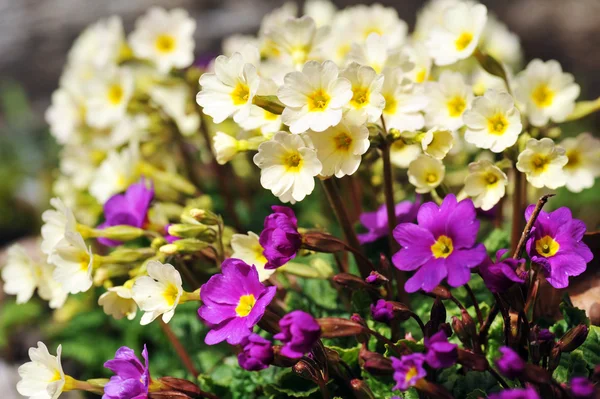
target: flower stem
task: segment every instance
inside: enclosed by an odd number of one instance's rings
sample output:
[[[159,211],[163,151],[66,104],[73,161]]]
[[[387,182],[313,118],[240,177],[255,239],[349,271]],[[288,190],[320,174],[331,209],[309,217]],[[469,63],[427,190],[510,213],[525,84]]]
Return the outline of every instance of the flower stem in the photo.
[[[482,313],[479,306],[478,302],[471,288],[468,284],[465,284],[465,289],[466,289],[469,296],[473,303],[477,316],[478,321],[480,326],[482,326],[484,322],[483,319]]]
[[[159,325],[160,323],[161,328],[175,350],[186,369],[195,377],[196,377],[200,374],[194,365],[191,359],[187,353],[184,347],[172,330],[167,324],[160,320]]]
[[[511,388],[510,387],[506,382],[500,375],[493,367],[489,367],[488,370],[492,376],[496,379],[503,388],[507,389]]]
[[[499,305],[495,301],[484,323],[480,326],[479,339],[480,343],[485,346],[487,339],[487,335],[492,323],[496,317],[499,311]]]
[[[514,254],[518,246],[519,238],[525,225],[523,215],[525,210],[527,198],[527,183],[524,174],[516,169],[513,169],[514,175],[514,189],[512,201],[512,211],[511,245]]]
[[[546,194],[541,197],[537,202],[533,212],[526,225],[521,235],[517,245],[513,254],[513,259],[517,259],[520,258],[523,249],[534,225],[543,207],[547,203],[548,199],[554,196],[554,194]]]
[[[423,334],[423,337],[425,337],[425,326],[423,322],[419,316],[415,313],[414,312],[410,312],[411,317],[417,322]]]
[[[387,344],[392,351],[398,356],[402,356],[403,354],[396,345],[395,343],[383,335],[375,331],[365,327],[365,331],[376,338],[378,340],[385,344]]]

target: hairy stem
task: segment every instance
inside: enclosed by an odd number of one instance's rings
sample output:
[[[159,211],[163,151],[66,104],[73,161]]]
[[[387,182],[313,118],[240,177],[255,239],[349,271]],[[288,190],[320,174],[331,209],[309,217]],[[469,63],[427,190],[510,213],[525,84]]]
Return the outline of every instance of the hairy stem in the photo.
[[[478,321],[480,326],[482,326],[484,322],[483,319],[482,313],[477,300],[471,288],[468,284],[465,284],[465,288],[472,302],[476,312]]]
[[[194,365],[191,359],[187,353],[184,347],[172,330],[167,324],[160,320],[160,324],[161,328],[170,342],[180,359],[182,363],[188,371],[190,373],[195,377],[196,377],[200,374]]]
[[[521,234],[520,238],[516,247],[513,254],[513,259],[517,259],[521,257],[521,253],[524,248],[530,233],[543,207],[547,203],[548,199],[554,196],[554,194],[546,194],[540,198],[537,202],[533,212]]]

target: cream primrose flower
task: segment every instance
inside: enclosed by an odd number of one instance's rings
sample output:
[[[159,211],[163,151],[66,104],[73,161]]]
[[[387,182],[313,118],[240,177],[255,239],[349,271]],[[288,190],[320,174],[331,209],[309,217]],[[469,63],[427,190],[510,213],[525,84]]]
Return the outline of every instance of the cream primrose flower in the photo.
[[[398,139],[393,142],[390,148],[390,155],[391,163],[396,166],[400,168],[408,168],[412,161],[414,161],[422,152],[420,144],[406,144],[402,139]]]
[[[289,202],[294,203],[302,200],[313,191],[315,185],[314,178],[322,171],[322,165],[318,158],[315,150],[309,147],[301,136],[278,131],[272,139],[261,144],[253,159],[254,163],[261,169],[261,183],[263,187],[269,190],[283,202]]]
[[[214,68],[216,72],[203,74],[200,79],[201,90],[196,97],[197,103],[202,107],[205,114],[210,115],[217,124],[232,116],[236,123],[243,122],[249,115],[252,107],[257,107],[251,103],[259,88],[260,80],[255,66],[259,61],[259,51],[255,49],[255,56],[250,59],[241,53],[234,53],[230,58],[222,55],[216,58]]]
[[[548,138],[544,138],[537,140],[532,138],[527,141],[525,150],[519,154],[516,166],[519,171],[526,174],[527,181],[534,187],[539,188],[545,187],[553,189],[566,185],[566,175],[563,168],[568,162],[568,158],[565,154],[566,152],[564,148],[556,146],[552,139]]]
[[[566,175],[566,188],[572,192],[579,193],[584,189],[591,188],[594,184],[595,178],[600,176],[600,140],[594,137],[589,133],[580,133],[577,137],[564,139],[559,145],[565,149],[568,162],[563,169]]]
[[[71,180],[74,187],[81,190],[87,189],[95,174],[98,163],[98,157],[103,155],[101,151],[94,150],[80,145],[67,145],[60,150],[59,163],[60,172],[62,176],[67,176]]]
[[[409,83],[401,82],[402,76],[402,72],[399,67],[394,69],[387,69],[383,71],[384,81],[381,92],[386,102],[382,114],[386,124],[387,129],[397,129],[401,131],[415,131],[424,127],[425,123],[425,119],[421,112],[427,107],[428,99],[416,85]]]
[[[442,25],[444,18],[444,14],[447,9],[457,4],[462,0],[430,0],[417,12],[415,28],[412,34],[413,43],[414,42],[424,43],[428,38],[431,31],[434,27]]]
[[[514,68],[518,67],[521,64],[523,56],[519,38],[516,34],[510,32],[505,24],[498,20],[496,16],[492,14],[488,14],[488,18],[480,40],[480,46],[483,52],[492,56],[497,60]]]
[[[259,40],[255,36],[249,35],[236,34],[229,36],[224,39],[221,46],[222,50],[222,54],[229,57],[237,52],[241,52],[245,47],[249,45],[254,47],[259,48]]]
[[[284,64],[292,65],[299,69],[309,60],[321,60],[323,57],[323,47],[330,31],[329,27],[325,27],[317,28],[314,20],[308,16],[304,16],[300,18],[290,18],[282,25],[275,27],[266,34],[278,55],[277,60]]]
[[[240,152],[252,150],[256,150],[260,144],[268,140],[266,136],[252,136],[245,139],[238,139],[224,132],[218,131],[213,138],[213,145],[217,162],[222,165],[225,164],[231,160]],[[249,132],[241,132],[245,134]]]
[[[32,399],[57,399],[63,391],[67,391],[74,388],[74,379],[64,374],[61,362],[61,354],[62,348],[59,344],[56,356],[51,355],[44,343],[38,342],[36,347],[29,348],[29,356],[31,361],[24,364],[19,367],[18,372],[20,380],[17,384],[17,390],[19,394]]]
[[[467,195],[473,198],[473,202],[475,206],[485,211],[489,210],[498,203],[501,198],[504,197],[506,188],[508,181],[506,174],[489,160],[481,160],[469,164],[469,174],[465,179],[464,184],[464,189]]]
[[[86,121],[89,126],[101,129],[107,128],[113,125],[119,121],[125,116],[127,107],[133,93],[134,85],[133,77],[130,71],[126,68],[108,68],[98,73],[94,79],[88,84],[86,92],[88,93],[86,100]]]
[[[516,143],[519,135],[522,131],[521,114],[515,106],[513,98],[509,93],[492,90],[488,90],[482,97],[478,97],[474,100],[471,108],[464,113],[463,120],[467,128],[464,137],[465,141],[474,145],[479,148],[490,149],[492,152],[499,153],[512,146]]]
[[[338,77],[338,68],[331,60],[321,63],[314,61],[308,61],[300,71],[288,73],[285,77],[283,86],[279,88],[277,95],[280,101],[286,106],[282,115],[283,123],[288,126],[292,133],[302,133],[310,129],[319,132],[323,131],[329,127],[337,125],[342,120],[342,108],[353,98],[352,85],[346,78]]]
[[[266,270],[264,267],[267,262],[267,260],[263,254],[264,249],[259,242],[259,236],[249,230],[248,234],[234,234],[231,239],[231,246],[233,250],[231,257],[234,258],[243,260],[246,264],[255,266],[258,272],[259,280],[262,282],[267,280],[277,269]]]
[[[325,42],[323,51],[327,58],[335,62],[338,66],[343,67],[348,63],[348,56],[353,44],[358,40],[358,34],[354,29],[352,17],[348,11],[350,9],[344,9],[337,13],[331,24],[331,28],[329,37]]]
[[[338,178],[348,175],[352,175],[358,168],[360,164],[362,155],[368,151],[370,145],[369,136],[369,131],[366,124],[355,124],[348,120],[343,120],[340,124],[329,128],[322,132],[315,132],[309,131],[308,134],[317,152],[317,156],[322,165],[321,175],[326,176],[330,176],[334,175]]]
[[[460,129],[464,124],[462,116],[465,111],[469,108],[473,98],[472,88],[466,84],[463,75],[457,72],[443,71],[437,82],[427,82],[425,85],[425,91],[429,99],[428,104],[425,110],[425,117],[427,126],[436,126],[454,131]]]
[[[124,148],[119,152],[113,150],[109,152],[106,158],[99,166],[89,187],[89,191],[100,204],[104,204],[112,195],[125,191],[128,186],[135,181],[137,177],[139,158],[137,143],[131,142],[129,147]]]
[[[414,83],[425,83],[429,78],[433,62],[424,45],[420,43],[416,43],[411,46],[407,46],[402,50],[407,56],[408,60],[408,64],[412,65],[412,68],[403,75]]]
[[[331,24],[336,14],[337,10],[335,5],[331,1],[327,0],[307,0],[304,5],[303,11],[304,15],[311,17],[315,22],[317,27],[327,26]]]
[[[407,174],[409,178],[409,182],[415,186],[417,193],[427,193],[432,191],[442,183],[445,175],[445,165],[439,160],[427,155],[421,154],[413,161],[409,165]]]
[[[483,96],[485,92],[491,89],[499,91],[506,91],[506,86],[504,80],[496,76],[490,74],[484,70],[478,65],[470,75],[469,82],[473,89],[473,93],[477,96]],[[512,78],[510,69],[506,68],[504,69],[507,71],[509,82],[512,82]]]
[[[132,320],[136,317],[137,311],[137,305],[132,296],[132,279],[123,286],[109,287],[107,291],[100,296],[98,300],[98,303],[103,309],[106,314],[111,316],[118,320],[126,316],[128,320]]]
[[[401,46],[406,40],[408,28],[407,24],[399,18],[396,9],[389,7],[385,7],[380,4],[374,4],[369,6],[365,5],[357,5],[344,10],[349,15],[350,23],[357,35],[356,41],[361,42],[365,41],[373,33],[382,36],[388,41],[391,47]]]
[[[452,64],[460,60],[465,59],[472,55],[478,44],[479,40],[487,21],[487,8],[481,4],[466,2],[461,2],[451,6],[444,11],[444,15],[440,25],[434,26],[429,33],[426,45],[432,58],[436,64],[441,66]]]
[[[100,20],[86,28],[75,41],[68,54],[68,62],[72,64],[90,64],[99,69],[116,64],[121,50],[125,42],[124,32],[121,18],[117,16],[112,16],[108,18]]]
[[[173,316],[183,294],[182,281],[179,272],[170,264],[164,264],[158,261],[154,260],[147,263],[147,268],[148,276],[139,277],[134,283],[132,289],[132,297],[142,311],[145,312],[140,321],[140,325],[147,325],[162,315],[162,320],[167,324]]]
[[[158,105],[176,124],[181,133],[185,136],[189,136],[197,133],[200,123],[200,115],[194,111],[194,106],[188,101],[191,97],[191,92],[189,88],[186,84],[177,84],[169,86],[153,86],[150,90],[149,94],[152,101]]]
[[[385,99],[381,93],[384,81],[384,76],[377,74],[373,68],[356,63],[352,63],[340,72],[340,76],[347,79],[351,83],[353,96],[350,101],[346,106],[353,119],[360,120],[365,120],[372,123],[378,121],[385,106]]]
[[[424,153],[440,160],[444,158],[452,148],[454,141],[454,137],[451,131],[442,129],[433,128],[426,132],[421,139],[421,146]]]
[[[350,51],[348,54],[348,61],[372,67],[377,73],[381,73],[386,68],[390,69],[400,67],[405,71],[411,70],[413,66],[409,61],[407,55],[402,52],[400,47],[393,47],[390,43],[387,36],[381,36],[376,33],[371,33],[364,43],[353,43]]]
[[[40,246],[43,253],[49,258],[57,244],[64,238],[66,232],[76,232],[76,228],[77,222],[70,208],[66,206],[60,198],[50,198],[50,204],[54,209],[45,210],[42,214],[42,219],[44,223],[41,229],[42,241]]]
[[[239,123],[240,127],[248,131],[256,130],[257,129],[264,135],[269,136],[281,130],[282,124],[282,117],[269,111],[257,106],[251,106],[248,117]],[[257,94],[263,96],[276,96],[278,87],[272,79],[261,78],[259,88]]]
[[[92,273],[94,257],[91,251],[91,247],[87,247],[80,233],[77,232],[67,231],[62,239],[58,242],[49,258],[49,262],[56,267],[53,273],[53,277],[62,287],[66,291],[72,294],[87,291],[92,285]]]
[[[575,101],[580,93],[580,86],[574,82],[574,76],[569,73],[563,73],[561,65],[555,60],[544,62],[538,59],[534,59],[528,65],[525,70],[519,73],[516,78],[516,85],[515,94],[518,101],[523,104],[525,113],[533,126],[545,126],[549,121],[558,122],[563,122],[575,107]]]
[[[102,138],[101,142],[96,143],[98,148],[104,148],[108,150],[120,147],[130,142],[142,142],[148,139],[149,134],[148,129],[150,126],[150,119],[148,115],[140,113],[138,114],[127,114],[112,127],[108,140]]]
[[[147,13],[136,21],[134,30],[129,37],[129,42],[135,56],[152,61],[161,73],[166,73],[173,68],[185,68],[191,65],[194,59],[194,42],[193,35],[196,28],[196,22],[191,18],[186,10],[179,8],[168,11],[159,7],[151,7]]]
[[[86,112],[84,103],[76,96],[72,94],[70,90],[62,87],[52,92],[51,103],[45,113],[45,119],[49,126],[51,133],[59,144],[64,145],[74,141],[75,137],[85,122],[85,118]]]

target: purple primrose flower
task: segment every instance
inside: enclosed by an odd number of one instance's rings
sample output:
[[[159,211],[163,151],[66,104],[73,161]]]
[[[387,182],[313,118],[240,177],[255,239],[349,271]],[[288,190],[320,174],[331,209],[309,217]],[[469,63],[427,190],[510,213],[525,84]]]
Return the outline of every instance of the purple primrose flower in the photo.
[[[394,312],[392,303],[388,302],[383,299],[379,299],[375,304],[370,304],[371,313],[374,320],[381,322],[388,323],[394,319]]]
[[[302,243],[302,238],[298,231],[297,224],[297,220],[292,209],[284,206],[272,206],[273,213],[267,216],[264,221],[264,228],[259,237],[259,242],[264,249],[263,254],[267,260],[265,267],[267,269],[274,269],[283,265],[295,257]]]
[[[485,284],[490,291],[497,293],[505,291],[511,287],[515,283],[524,284],[527,273],[517,274],[517,268],[526,261],[522,259],[516,260],[512,258],[501,259],[508,250],[506,249],[497,250],[495,263],[488,256],[484,261],[479,268],[481,276]]]
[[[148,394],[150,378],[148,363],[148,353],[145,344],[142,353],[144,364],[142,364],[135,354],[133,350],[125,346],[118,349],[115,354],[115,358],[104,363],[104,367],[114,372],[116,375],[112,376],[104,388],[104,394],[101,399],[146,399]]]
[[[499,351],[501,352],[502,356],[496,360],[496,365],[499,371],[508,378],[513,379],[518,378],[522,373],[525,367],[525,362],[515,351],[508,347],[499,347]]]
[[[358,234],[358,238],[361,244],[373,242],[388,235],[388,222],[386,205],[382,204],[376,211],[363,213],[360,216],[360,223],[369,230],[366,233]],[[397,223],[408,222],[414,221],[420,204],[420,196],[417,197],[414,203],[410,201],[403,201],[395,205],[395,214]]]
[[[591,381],[584,377],[573,377],[570,382],[571,387],[571,391],[573,395],[576,399],[593,399],[595,396],[595,386]]]
[[[497,393],[491,394],[488,397],[488,399],[540,399],[540,397],[536,390],[531,387],[527,387],[526,389],[509,389],[503,390]]]
[[[271,342],[257,334],[252,333],[241,342],[242,350],[238,355],[238,361],[240,366],[245,369],[251,371],[256,371],[268,368],[272,362],[274,357],[274,353]]]
[[[306,353],[310,351],[321,335],[321,328],[317,321],[309,314],[303,311],[296,310],[287,314],[280,320],[279,325],[282,331],[273,337],[284,344],[281,350],[281,354],[289,358],[295,359],[299,359]]]
[[[412,354],[403,356],[399,359],[395,357],[391,357],[394,372],[393,377],[396,382],[396,384],[393,389],[398,389],[404,391],[415,385],[418,381],[426,376],[426,370],[424,369],[425,355],[421,353],[414,353]]]
[[[447,342],[449,341],[444,331],[440,331],[428,338],[426,337],[424,341],[425,347],[427,350],[426,357],[426,361],[432,368],[444,368],[449,367],[455,364],[458,358],[458,345]]]

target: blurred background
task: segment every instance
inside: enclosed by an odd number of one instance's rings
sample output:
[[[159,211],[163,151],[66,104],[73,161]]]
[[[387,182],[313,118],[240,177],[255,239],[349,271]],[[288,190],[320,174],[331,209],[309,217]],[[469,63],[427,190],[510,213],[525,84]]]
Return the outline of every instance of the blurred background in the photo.
[[[27,236],[38,234],[40,225],[39,215],[47,206],[55,166],[58,147],[48,132],[44,117],[52,92],[57,86],[67,53],[77,35],[89,24],[101,18],[116,14],[122,16],[126,31],[131,31],[134,20],[153,4],[168,8],[183,7],[197,20],[196,51],[198,56],[218,55],[222,38],[233,33],[255,33],[263,16],[272,9],[283,4],[283,0],[112,0],[93,1],[71,0],[0,0],[0,117],[0,248],[12,241]],[[566,71],[573,73],[582,90],[581,99],[594,99],[600,95],[600,51],[599,0],[483,0],[484,4],[520,37],[526,60],[537,58],[558,60]],[[597,185],[595,189],[587,190],[576,196],[561,191],[562,202],[576,204],[574,211],[585,216],[588,226],[599,226],[600,214],[597,210],[599,191]],[[426,2],[419,0],[387,0],[378,3],[397,8],[400,16],[413,28],[416,13]],[[19,398],[14,392],[15,370],[0,361],[0,396],[6,399]],[[575,133],[587,130],[598,136],[600,116],[596,114],[569,128]],[[7,324],[7,312],[4,307],[0,312],[0,348],[7,344],[2,337]],[[354,4],[374,2],[334,0],[339,8]],[[591,301],[600,303],[600,290],[595,293]],[[0,289],[0,304],[4,303]]]

